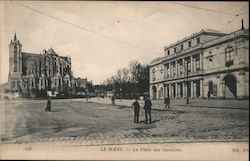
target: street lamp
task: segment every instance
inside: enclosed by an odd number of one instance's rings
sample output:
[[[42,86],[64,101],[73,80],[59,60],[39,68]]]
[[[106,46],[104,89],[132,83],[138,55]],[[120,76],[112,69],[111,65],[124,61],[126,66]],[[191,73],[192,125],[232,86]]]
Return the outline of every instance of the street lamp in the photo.
[[[120,88],[120,100],[122,103],[122,88]]]
[[[186,69],[184,64],[184,67],[186,71],[186,104],[189,104],[189,100],[188,91],[188,76],[189,78],[188,71],[188,60],[186,60]]]
[[[88,89],[86,89],[86,102],[88,102]]]

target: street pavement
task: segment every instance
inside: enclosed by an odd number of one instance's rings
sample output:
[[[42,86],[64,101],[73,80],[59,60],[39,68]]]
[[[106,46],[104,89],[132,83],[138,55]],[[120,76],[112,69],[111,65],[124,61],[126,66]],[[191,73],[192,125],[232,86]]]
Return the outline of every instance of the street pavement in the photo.
[[[189,104],[186,104],[186,99],[171,99],[171,106],[174,107],[182,106],[185,107],[190,107],[209,108],[218,108],[237,109],[249,109],[249,100],[228,100],[202,99],[189,99]],[[112,104],[111,102],[111,98],[103,98],[97,97],[99,98],[95,98],[85,99],[87,98],[82,99],[82,98],[78,99],[74,99],[72,100],[78,101],[87,102],[92,102],[104,104]],[[116,99],[115,103],[116,105],[127,106],[131,106],[134,100],[126,99]],[[164,109],[165,105],[163,100],[151,100],[153,105],[152,108],[155,109]],[[144,106],[144,102],[143,100],[139,100],[140,104],[143,106]]]
[[[133,124],[133,110],[131,107],[133,100],[116,100],[116,105],[111,105],[111,99],[94,98],[89,99],[70,99],[52,100],[52,112],[44,112],[46,100],[1,100],[0,104],[1,110],[1,126],[1,142],[4,144],[15,144],[34,143],[38,144],[47,143],[55,143],[60,144],[71,143],[79,145],[94,145],[117,144],[152,143],[179,142],[198,142],[221,141],[249,141],[249,112],[248,101],[224,100],[190,100],[190,104],[186,105],[184,100],[171,100],[171,109],[165,111],[163,101],[153,101],[152,120],[153,124],[144,124],[144,111],[141,107],[140,118],[140,124]],[[139,101],[142,108],[143,106],[143,101]]]

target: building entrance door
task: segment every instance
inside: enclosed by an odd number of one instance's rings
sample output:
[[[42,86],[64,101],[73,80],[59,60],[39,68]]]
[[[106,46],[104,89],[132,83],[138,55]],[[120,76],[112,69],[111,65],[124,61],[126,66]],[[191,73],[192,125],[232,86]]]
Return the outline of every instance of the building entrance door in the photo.
[[[235,76],[228,74],[228,75],[224,77],[223,82],[224,80],[224,94],[225,98],[236,98],[237,96],[236,90],[237,88],[236,80]]]
[[[157,90],[155,86],[153,86],[152,89],[152,99],[154,99],[155,101],[157,94]]]

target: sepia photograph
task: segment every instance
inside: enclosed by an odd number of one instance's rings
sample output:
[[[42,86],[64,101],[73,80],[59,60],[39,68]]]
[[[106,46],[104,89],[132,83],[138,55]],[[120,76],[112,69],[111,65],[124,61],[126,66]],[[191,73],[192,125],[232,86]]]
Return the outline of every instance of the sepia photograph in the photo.
[[[208,1],[204,2],[184,1],[50,1],[10,1],[0,1],[0,159],[31,160],[167,160],[236,161],[249,161],[249,1]]]

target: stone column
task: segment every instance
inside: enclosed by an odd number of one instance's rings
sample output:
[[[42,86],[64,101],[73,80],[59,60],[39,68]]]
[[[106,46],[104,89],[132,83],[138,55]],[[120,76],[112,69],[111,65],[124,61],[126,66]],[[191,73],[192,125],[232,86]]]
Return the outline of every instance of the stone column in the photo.
[[[190,80],[190,84],[191,92],[191,98],[195,97],[194,96],[193,83],[194,82]]]
[[[178,92],[179,94],[178,89],[178,85],[179,84],[175,83],[175,97],[178,98]]]
[[[183,98],[185,98],[187,94],[187,91],[186,84],[187,83],[183,82]]]
[[[200,96],[201,98],[204,97],[204,93],[203,80],[201,78],[200,83]]]
[[[169,90],[170,98],[174,97],[172,95],[172,84],[169,84]]]
[[[200,70],[203,70],[203,54],[201,52],[199,56],[200,56]]]
[[[194,87],[193,89],[194,91],[193,90],[194,98],[197,98],[197,81],[194,81],[193,87]]]
[[[168,83],[167,86],[167,94],[170,98],[170,88]]]
[[[172,98],[174,98],[174,84],[172,84]]]
[[[190,59],[190,66],[191,70],[190,68],[191,72],[190,70],[191,74],[193,71],[193,56],[191,56]]]
[[[168,84],[168,89],[170,99],[171,97],[171,84]]]
[[[175,64],[175,68],[176,78],[178,74],[178,64],[176,59]]]
[[[39,90],[41,90],[41,79],[39,79]]]
[[[172,77],[172,66],[170,62],[169,65],[169,76]]]
[[[166,69],[167,71],[166,77],[169,78],[168,74],[169,76],[170,74],[170,70],[169,72],[170,68],[169,63],[167,63],[166,67],[169,67]]]
[[[183,57],[182,62],[182,76],[184,76],[186,71],[185,70],[184,65],[185,67],[185,59]]]
[[[171,84],[168,84],[168,89],[170,99],[171,97]]]
[[[197,59],[196,56],[193,60],[193,72],[194,72],[198,71],[196,69],[196,63]]]
[[[166,80],[166,65],[164,65],[163,72],[163,80]]]
[[[181,93],[181,89],[180,91],[181,87],[181,84],[177,84],[178,86],[178,96],[180,99],[181,94],[180,96]]]

